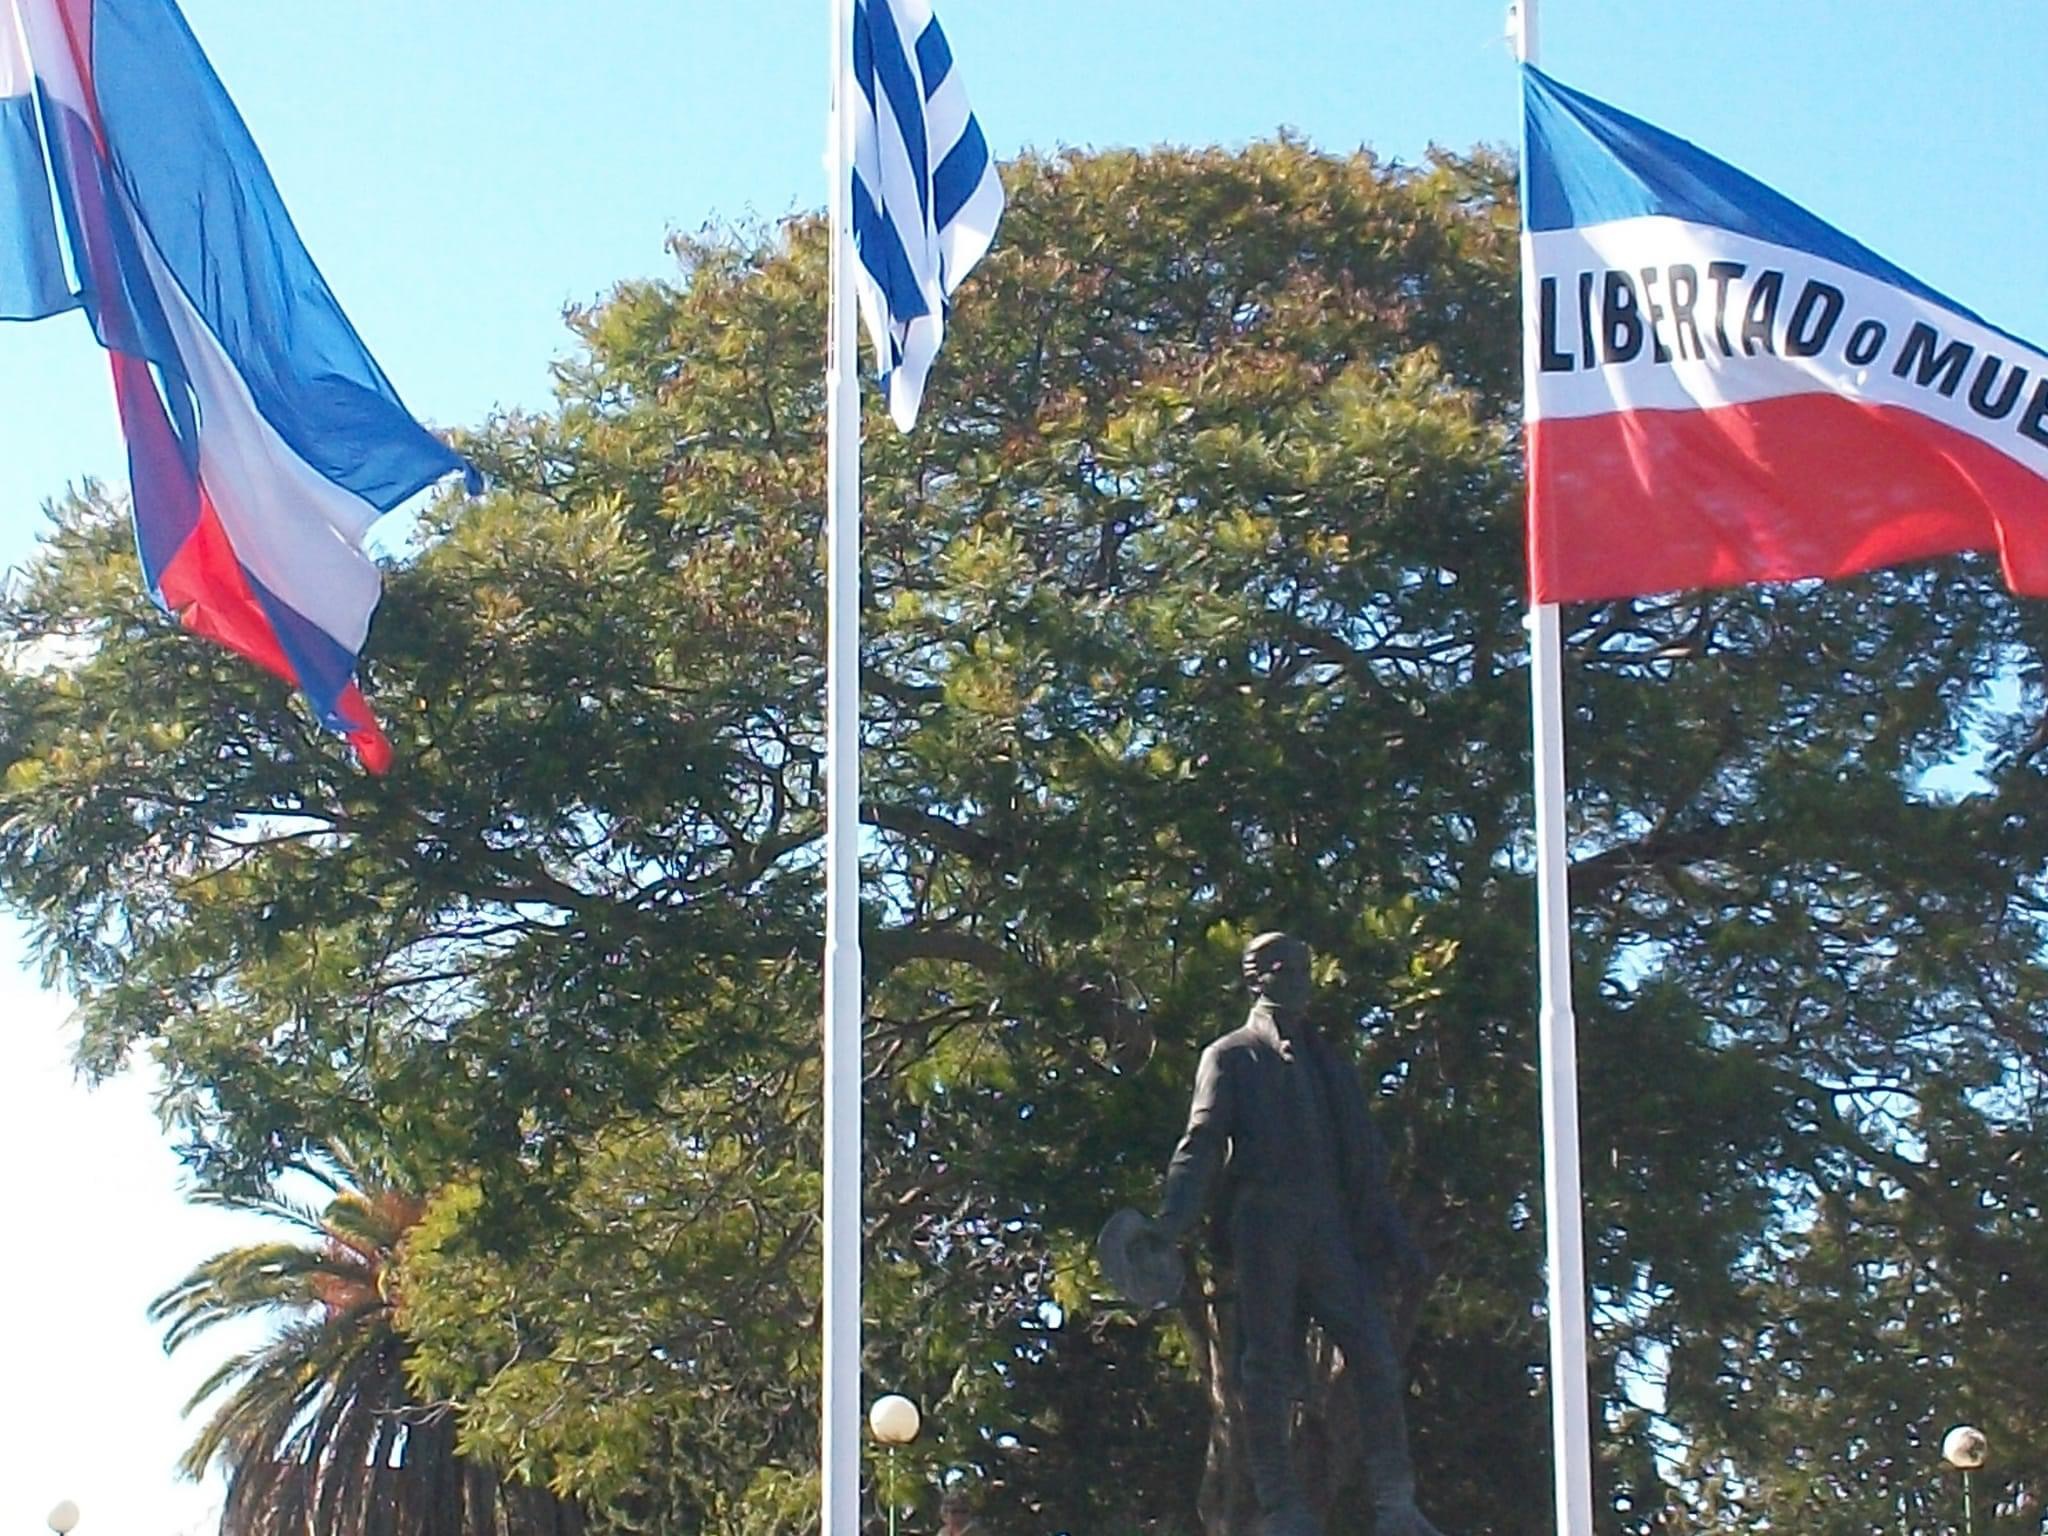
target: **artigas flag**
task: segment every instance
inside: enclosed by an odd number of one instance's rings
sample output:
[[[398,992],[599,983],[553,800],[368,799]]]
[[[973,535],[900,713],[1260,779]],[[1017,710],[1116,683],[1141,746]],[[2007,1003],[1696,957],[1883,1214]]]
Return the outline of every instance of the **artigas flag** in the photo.
[[[986,140],[968,104],[948,43],[926,0],[856,0],[854,19],[855,133],[852,206],[860,306],[875,350],[895,423],[906,432],[915,422],[929,368],[939,352],[951,296],[989,247],[1004,206],[1004,194]]]
[[[0,311],[29,319],[81,304],[112,361],[117,403],[129,450],[137,544],[151,593],[189,629],[218,641],[297,685],[322,723],[347,735],[368,767],[382,771],[391,753],[356,684],[357,658],[380,593],[379,574],[362,541],[377,516],[464,464],[406,411],[305,251],[253,141],[172,0],[0,0]],[[58,260],[51,221],[53,188],[70,259],[69,277]]]
[[[1793,203],[1694,146],[1524,68],[1527,129],[1524,205],[1526,427],[1530,460],[1529,555],[1534,600],[1553,602],[1851,573],[1946,553],[1995,550],[2015,591],[2048,595],[2048,356],[1932,289]]]
[[[0,319],[34,320],[78,306],[62,257],[47,160],[43,148],[34,80],[21,30],[11,13],[0,19],[0,128]]]

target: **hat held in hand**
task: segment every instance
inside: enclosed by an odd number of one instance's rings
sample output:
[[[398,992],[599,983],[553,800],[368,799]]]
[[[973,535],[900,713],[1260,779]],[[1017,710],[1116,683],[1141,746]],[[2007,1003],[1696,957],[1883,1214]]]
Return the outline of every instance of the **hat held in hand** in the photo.
[[[1138,1310],[1155,1310],[1171,1304],[1180,1294],[1184,1271],[1177,1245],[1154,1220],[1128,1206],[1114,1213],[1100,1232],[1097,1245],[1098,1259],[1103,1273],[1127,1304]]]

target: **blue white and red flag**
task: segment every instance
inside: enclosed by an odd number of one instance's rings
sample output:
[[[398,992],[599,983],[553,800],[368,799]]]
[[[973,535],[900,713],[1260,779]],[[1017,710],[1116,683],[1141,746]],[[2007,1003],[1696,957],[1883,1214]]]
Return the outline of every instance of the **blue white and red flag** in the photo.
[[[1530,488],[1529,551],[1533,599],[1547,603],[1800,578],[1833,577],[1958,551],[1995,551],[2014,590],[2048,595],[2048,356],[1924,284],[1767,187],[1688,143],[1525,68],[1527,151],[1524,171],[1525,369]]]
[[[0,220],[0,312],[27,319],[82,305],[110,358],[130,462],[137,543],[151,593],[185,624],[296,684],[324,724],[346,735],[367,767],[383,772],[392,754],[356,683],[357,661],[380,593],[380,573],[362,543],[375,518],[465,463],[407,412],[306,252],[250,135],[172,0],[0,0]],[[51,206],[52,184],[71,265],[61,263]]]

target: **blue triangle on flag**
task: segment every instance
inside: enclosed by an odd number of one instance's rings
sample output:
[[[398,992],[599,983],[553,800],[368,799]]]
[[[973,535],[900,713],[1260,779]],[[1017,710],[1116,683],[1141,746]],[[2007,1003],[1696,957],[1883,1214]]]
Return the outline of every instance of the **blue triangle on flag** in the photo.
[[[1560,83],[1532,66],[1524,66],[1527,160],[1524,175],[1524,227],[1533,232],[1582,227],[1637,217],[1662,216],[1714,227],[1811,254],[1879,279],[1988,326],[1981,318],[1756,179],[1678,137]]]

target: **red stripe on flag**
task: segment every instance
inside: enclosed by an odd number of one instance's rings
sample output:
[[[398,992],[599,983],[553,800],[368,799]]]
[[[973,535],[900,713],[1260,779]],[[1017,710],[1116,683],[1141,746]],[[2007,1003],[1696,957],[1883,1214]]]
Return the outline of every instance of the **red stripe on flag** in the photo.
[[[188,630],[217,642],[295,685],[299,681],[246,577],[202,485],[198,526],[163,569],[159,589],[162,599]]]
[[[338,700],[337,710],[348,726],[346,736],[366,771],[379,776],[389,773],[394,761],[394,749],[371,712],[358,684],[351,682]]]
[[[254,593],[202,484],[199,520],[194,532],[163,569],[159,590],[163,600],[189,631],[215,641],[296,686],[300,682],[263,607]],[[348,728],[346,736],[367,771],[382,775],[390,770],[394,751],[372,714],[357,684],[350,683],[336,705]]]
[[[2048,596],[2048,482],[1980,440],[1910,410],[1812,394],[1705,410],[1651,410],[1539,421],[1528,428],[1530,473],[1528,548],[1533,598],[1538,602],[1588,601],[1693,588],[1843,576],[1950,553],[1997,549],[2014,591]]]

